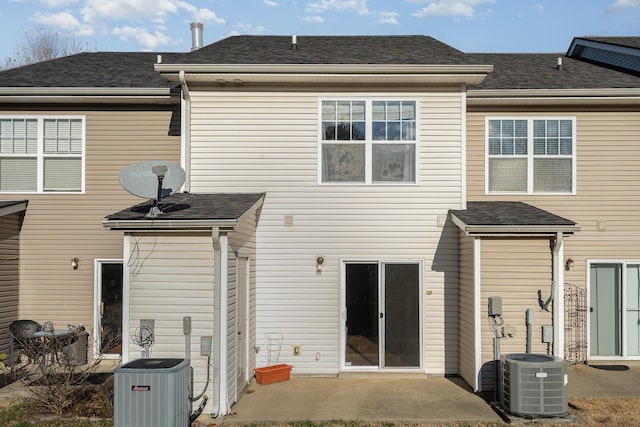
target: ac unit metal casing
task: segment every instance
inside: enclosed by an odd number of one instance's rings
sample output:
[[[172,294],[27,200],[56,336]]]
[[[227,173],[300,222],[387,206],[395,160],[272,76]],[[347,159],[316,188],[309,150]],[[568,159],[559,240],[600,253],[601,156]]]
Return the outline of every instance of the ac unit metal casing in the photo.
[[[503,409],[512,414],[524,417],[550,417],[567,415],[568,411],[567,363],[559,357],[541,354],[522,353],[503,355],[501,358],[500,403]]]
[[[188,392],[189,371],[190,363],[189,359],[159,359],[150,358],[134,360],[115,369],[114,374],[114,427],[189,427],[190,405]]]

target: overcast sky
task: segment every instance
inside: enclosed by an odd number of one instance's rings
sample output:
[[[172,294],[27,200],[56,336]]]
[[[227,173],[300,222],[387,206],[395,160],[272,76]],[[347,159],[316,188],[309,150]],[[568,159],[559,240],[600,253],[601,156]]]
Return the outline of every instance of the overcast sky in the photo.
[[[83,46],[84,50],[181,52],[190,50],[191,42],[189,23],[196,21],[204,23],[204,43],[208,44],[229,36],[239,34],[286,35],[372,35],[413,34],[430,35],[458,49],[468,52],[565,52],[574,36],[594,35],[607,36],[621,36],[640,35],[640,0],[348,0],[0,0],[0,61],[13,55],[17,47],[26,41],[25,34],[44,29]]]

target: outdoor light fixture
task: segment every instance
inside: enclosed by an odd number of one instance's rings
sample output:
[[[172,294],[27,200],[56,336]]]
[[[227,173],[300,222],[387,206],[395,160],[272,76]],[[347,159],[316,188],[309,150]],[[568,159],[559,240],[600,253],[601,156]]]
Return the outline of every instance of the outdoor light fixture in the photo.
[[[80,264],[80,259],[79,257],[75,257],[71,259],[71,266],[73,270],[77,270]]]
[[[324,266],[325,260],[326,259],[322,256],[317,256],[316,259],[316,273],[319,274],[321,273]]]
[[[565,262],[565,270],[568,271],[574,266],[574,260],[571,258],[567,258]]]

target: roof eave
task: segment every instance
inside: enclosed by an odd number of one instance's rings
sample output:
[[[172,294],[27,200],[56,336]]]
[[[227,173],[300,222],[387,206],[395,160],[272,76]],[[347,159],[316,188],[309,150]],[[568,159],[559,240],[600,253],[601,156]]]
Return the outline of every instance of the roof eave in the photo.
[[[553,236],[560,232],[564,234],[573,234],[581,231],[581,226],[577,224],[569,225],[480,225],[468,224],[454,214],[451,217],[453,222],[468,236],[486,237],[493,236]]]
[[[640,104],[640,88],[599,88],[597,89],[479,89],[471,89],[467,91],[467,105],[474,106],[517,105],[548,105],[552,104],[577,105],[635,105]]]
[[[107,219],[102,222],[103,227],[113,230],[136,231],[203,231],[215,228],[234,230],[239,226],[240,221],[236,219],[216,220],[159,220],[155,219],[133,220],[111,220]]]
[[[207,64],[156,64],[155,69],[169,81],[179,82],[181,71],[184,75],[186,83],[213,83],[222,85],[269,84],[421,84],[427,83],[440,84],[461,84],[474,85],[481,84],[494,67],[489,65],[391,65],[369,64],[299,64],[251,65]]]
[[[28,201],[29,200],[24,200],[22,201],[16,201],[16,202],[4,207],[0,208],[0,217],[11,214],[24,211],[27,209]]]
[[[118,103],[172,104],[179,102],[178,97],[172,94],[171,88],[115,88],[87,87],[0,87],[0,102],[15,103],[95,103],[99,104]]]

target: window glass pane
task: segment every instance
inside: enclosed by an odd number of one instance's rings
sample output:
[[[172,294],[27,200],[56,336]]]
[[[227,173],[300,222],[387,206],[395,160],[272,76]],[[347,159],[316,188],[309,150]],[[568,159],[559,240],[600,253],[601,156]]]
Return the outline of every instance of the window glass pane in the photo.
[[[401,117],[400,112],[400,102],[394,101],[389,101],[391,102],[387,102],[387,120],[400,120]]]
[[[37,154],[37,120],[33,119],[31,120],[26,120],[27,124],[27,149],[26,154]]]
[[[558,121],[554,120],[550,120],[548,121],[547,122],[547,136],[553,138],[557,138],[559,134],[558,123]]]
[[[501,135],[500,128],[501,128],[499,120],[489,120],[489,137],[492,138],[499,138]]]
[[[44,191],[81,191],[81,158],[44,158]]]
[[[415,129],[416,125],[415,121],[410,121],[412,122],[406,122],[402,123],[402,140],[409,141],[415,141],[416,139],[416,134]]]
[[[322,120],[325,121],[335,121],[336,119],[336,102],[334,101],[323,101],[322,106]]]
[[[387,140],[400,140],[400,123],[398,122],[389,122],[387,125]]]
[[[489,191],[494,192],[527,192],[527,158],[491,158],[489,161]]]
[[[514,121],[510,120],[505,120],[503,121],[502,122],[502,130],[501,135],[504,137],[513,137],[514,135]]]
[[[558,138],[549,138],[547,142],[547,154],[550,155],[558,155],[559,143]]]
[[[505,155],[513,155],[514,153],[514,142],[513,138],[504,138],[502,141],[502,154]]]
[[[544,138],[546,135],[546,130],[545,121],[543,120],[534,120],[534,137],[537,138]]]
[[[372,126],[373,138],[375,140],[386,140],[386,122],[373,122]]]
[[[570,138],[561,138],[560,141],[560,153],[558,154],[565,155],[571,155],[572,153],[572,139]]]
[[[534,161],[534,181],[533,186],[535,192],[549,192],[570,193],[572,190],[572,160],[563,158],[536,158]]]
[[[527,139],[525,138],[516,138],[515,141],[514,154],[519,155],[526,155],[527,153]]]
[[[384,101],[373,101],[372,104],[372,116],[373,120],[379,121],[383,121],[386,120],[385,103]]]
[[[572,121],[570,120],[560,120],[560,136],[563,137],[572,137]]]
[[[350,140],[351,138],[351,127],[349,122],[341,122],[337,124],[337,140]]]
[[[546,142],[544,138],[534,138],[534,154],[537,155],[542,155],[546,154]]]
[[[514,123],[514,133],[516,137],[521,138],[527,138],[528,132],[527,125],[527,121],[525,120],[516,120]]]
[[[323,144],[322,149],[323,164],[322,177],[323,182],[364,182],[365,176],[365,148],[364,144]]]
[[[372,177],[373,181],[384,181],[389,182],[393,181],[408,182],[415,182],[415,144],[373,144],[373,175]]]
[[[416,111],[415,102],[409,102],[406,101],[402,102],[402,120],[415,120],[416,118]]]
[[[353,122],[352,127],[352,140],[364,140],[365,138],[365,122]]]
[[[501,153],[501,140],[498,138],[490,138],[489,141],[489,154],[492,155],[500,155]]]
[[[322,127],[323,125],[323,129],[322,136],[323,140],[335,140],[336,138],[336,129],[335,122],[323,122]]]
[[[82,124],[81,120],[70,120],[70,154],[82,154]]]
[[[37,174],[36,158],[0,158],[0,191],[37,191],[36,173]]]
[[[351,105],[349,101],[343,102],[345,101],[340,101],[342,102],[337,102],[337,120],[342,121],[346,121],[351,119]]]
[[[352,120],[356,120],[361,121],[365,120],[365,103],[361,101],[357,101],[359,102],[353,102],[352,105]]]

